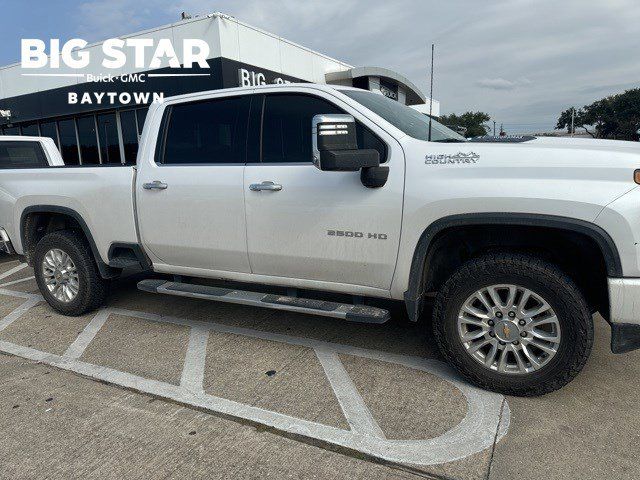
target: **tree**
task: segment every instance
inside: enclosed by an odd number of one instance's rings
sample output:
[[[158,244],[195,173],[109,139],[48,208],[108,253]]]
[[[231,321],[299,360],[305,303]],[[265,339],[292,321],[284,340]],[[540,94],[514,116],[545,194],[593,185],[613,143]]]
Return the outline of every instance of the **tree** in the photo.
[[[439,121],[450,128],[461,133],[468,138],[487,135],[491,128],[483,123],[490,121],[490,116],[483,112],[467,112],[460,115],[453,114],[440,116]]]
[[[629,140],[638,140],[638,130],[640,126],[640,88],[625,91],[624,93],[613,95],[597,101],[576,111],[574,124],[576,129],[583,129],[593,137],[598,138]],[[571,119],[573,109],[568,109],[561,113],[556,128],[565,129],[571,134]]]

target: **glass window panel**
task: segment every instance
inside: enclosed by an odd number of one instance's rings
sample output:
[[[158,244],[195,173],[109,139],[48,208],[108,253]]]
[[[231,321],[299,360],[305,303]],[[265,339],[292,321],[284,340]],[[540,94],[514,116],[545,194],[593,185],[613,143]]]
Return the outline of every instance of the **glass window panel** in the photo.
[[[65,165],[79,165],[79,159],[75,125],[73,118],[57,122],[60,136],[60,149]]]
[[[15,136],[20,135],[19,129],[16,125],[16,127],[5,127],[4,130],[4,135],[8,135]]]
[[[312,162],[313,158],[312,149],[312,118],[318,114],[339,114],[344,113],[338,107],[325,100],[316,97],[294,94],[287,94],[283,95],[270,95],[266,97],[263,120],[263,131],[262,140],[263,150],[262,162]]]
[[[37,123],[32,123],[28,124],[25,124],[21,125],[21,131],[23,136],[39,136],[40,134]]]
[[[416,110],[401,104],[382,95],[375,93],[358,90],[344,90],[343,93],[372,111],[411,137],[421,140],[429,140],[429,131],[431,125],[431,140],[435,142],[466,142],[466,139],[454,131]]]
[[[166,136],[164,158],[164,164],[233,163],[244,163],[246,154],[246,134],[250,101],[250,97],[233,97],[172,106]]]
[[[97,139],[95,127],[95,120],[93,115],[77,118],[78,136],[80,144],[81,157],[83,165],[94,164],[100,164]]]
[[[141,108],[136,110],[137,118],[138,134],[139,136],[143,133],[142,132],[148,111],[148,107],[144,108]]]
[[[59,145],[57,135],[56,122],[45,122],[40,124],[40,132],[41,136],[51,138],[56,144],[59,149]]]
[[[120,111],[120,119],[125,157],[125,163],[130,165],[136,163],[136,159],[138,148],[138,136],[136,128],[136,118],[134,110]]]
[[[342,114],[347,113],[329,101],[320,98],[301,94],[284,94],[282,95],[268,95],[265,100],[262,142],[262,161],[266,163],[288,162],[303,163],[312,161],[312,128],[308,128],[312,123],[313,117],[318,114]],[[359,149],[376,149],[380,155],[380,162],[384,163],[388,157],[385,143],[363,124],[357,120],[356,125],[356,138]]]
[[[41,146],[39,142],[9,141],[0,143],[0,169],[5,168],[39,168],[49,166]]]
[[[98,131],[100,143],[100,149],[102,161],[103,164],[121,164],[121,159],[118,132],[115,113],[106,113],[97,116]]]

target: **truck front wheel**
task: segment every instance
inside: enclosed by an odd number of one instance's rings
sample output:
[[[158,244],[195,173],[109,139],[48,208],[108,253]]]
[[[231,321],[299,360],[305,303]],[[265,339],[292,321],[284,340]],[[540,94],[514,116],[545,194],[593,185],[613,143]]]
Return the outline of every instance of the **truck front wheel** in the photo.
[[[557,267],[533,256],[508,253],[495,253],[472,259],[459,268],[444,284],[437,296],[434,308],[434,330],[436,339],[444,356],[464,377],[482,388],[509,395],[526,396],[542,395],[558,389],[571,381],[582,369],[590,353],[593,342],[593,321],[584,297],[573,281]]]
[[[55,310],[65,315],[74,316],[81,315],[97,308],[103,304],[107,294],[108,284],[100,275],[90,248],[83,236],[73,231],[65,230],[51,233],[44,236],[37,244],[34,257],[34,268],[36,280],[43,296],[49,305]]]

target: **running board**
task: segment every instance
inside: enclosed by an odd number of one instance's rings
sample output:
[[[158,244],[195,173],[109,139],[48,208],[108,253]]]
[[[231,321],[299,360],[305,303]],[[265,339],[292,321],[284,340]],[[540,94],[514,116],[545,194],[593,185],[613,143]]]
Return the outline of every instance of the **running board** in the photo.
[[[325,301],[239,290],[217,287],[173,282],[162,280],[143,280],[137,284],[139,290],[154,293],[158,293],[191,298],[203,299],[244,305],[253,306],[311,314],[342,319],[352,322],[382,324],[389,320],[391,314],[386,310],[370,306],[345,304]]]

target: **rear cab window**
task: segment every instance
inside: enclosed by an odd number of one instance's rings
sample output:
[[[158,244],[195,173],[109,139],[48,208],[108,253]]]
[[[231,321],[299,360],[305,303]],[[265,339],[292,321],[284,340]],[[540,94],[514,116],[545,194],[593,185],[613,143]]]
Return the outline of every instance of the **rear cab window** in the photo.
[[[0,169],[38,168],[48,167],[48,161],[41,144],[34,141],[4,141],[0,140]]]

